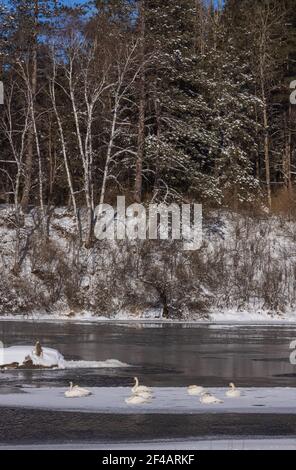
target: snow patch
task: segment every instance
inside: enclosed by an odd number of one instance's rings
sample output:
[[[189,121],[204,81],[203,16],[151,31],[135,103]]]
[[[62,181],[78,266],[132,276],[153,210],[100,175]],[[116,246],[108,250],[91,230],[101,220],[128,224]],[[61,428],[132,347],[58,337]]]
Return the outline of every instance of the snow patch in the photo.
[[[59,368],[64,368],[64,357],[56,350],[51,348],[43,347],[42,349],[42,353],[40,357],[36,355],[34,346],[12,346],[7,348],[4,348],[2,352],[1,365],[6,364],[10,364],[16,362],[22,364],[29,358],[32,360],[33,364],[45,367],[49,367],[56,366]]]
[[[286,311],[285,314],[271,314],[265,311],[256,310],[252,311],[232,309],[227,309],[222,311],[212,311],[209,316],[211,321],[217,323],[223,323],[227,322],[232,323],[237,323],[241,322],[246,323],[263,323],[289,322],[296,323],[296,311]]]
[[[12,346],[7,348],[3,348],[0,358],[0,365],[9,364],[16,362],[22,365],[27,357],[32,360],[33,364],[45,367],[50,367],[57,366],[58,369],[69,369],[92,368],[120,368],[133,367],[130,365],[122,362],[116,359],[108,359],[104,361],[70,360],[66,361],[61,353],[54,349],[45,347],[42,347],[42,356],[38,357],[35,352],[35,348],[32,346]]]
[[[88,368],[121,368],[132,367],[131,365],[127,364],[115,359],[109,359],[105,361],[87,361],[83,360],[77,361],[65,361],[64,364],[66,369]]]

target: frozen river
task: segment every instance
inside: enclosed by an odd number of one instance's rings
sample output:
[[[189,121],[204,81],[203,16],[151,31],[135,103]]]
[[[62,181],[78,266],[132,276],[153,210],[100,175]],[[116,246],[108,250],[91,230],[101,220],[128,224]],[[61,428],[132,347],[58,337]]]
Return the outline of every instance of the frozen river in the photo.
[[[296,435],[296,366],[291,365],[289,359],[290,352],[289,345],[296,337],[296,326],[292,325],[227,325],[111,323],[50,323],[1,321],[0,326],[0,338],[5,347],[34,344],[38,338],[43,345],[59,350],[66,358],[66,368],[62,370],[24,370],[6,371],[0,375],[0,445],[60,445],[99,446],[108,443],[117,446],[124,441],[126,445],[137,440],[137,447],[148,440],[159,439],[182,442],[191,446],[203,439],[207,442],[223,439],[226,443],[238,438],[237,444],[255,437],[276,439],[291,446]],[[138,376],[141,382],[154,388],[155,397],[151,404],[139,408],[126,405],[123,399],[129,395],[134,376]],[[211,388],[215,394],[224,400],[223,404],[210,407],[200,404],[198,398],[188,396],[185,387],[190,384],[196,384]],[[66,400],[63,394],[70,380],[90,388],[94,394],[86,399]],[[242,389],[242,397],[236,400],[224,398],[227,385],[232,380]]]

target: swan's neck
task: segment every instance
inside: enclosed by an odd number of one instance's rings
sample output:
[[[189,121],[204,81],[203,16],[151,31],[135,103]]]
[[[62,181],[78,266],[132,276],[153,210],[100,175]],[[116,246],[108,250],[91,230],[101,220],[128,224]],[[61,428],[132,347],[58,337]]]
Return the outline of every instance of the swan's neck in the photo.
[[[232,388],[230,389],[235,390],[235,386],[232,382],[231,387]]]
[[[136,391],[139,385],[139,382],[137,376],[135,379],[135,384],[132,390],[135,391]]]

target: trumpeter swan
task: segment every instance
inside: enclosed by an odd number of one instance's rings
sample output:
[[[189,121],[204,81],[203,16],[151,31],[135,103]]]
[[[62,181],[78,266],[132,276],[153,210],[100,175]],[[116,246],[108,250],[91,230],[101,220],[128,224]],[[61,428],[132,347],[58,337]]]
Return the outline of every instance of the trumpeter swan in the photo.
[[[141,392],[137,392],[132,395],[135,396],[139,396],[145,399],[149,399],[154,398],[152,392],[144,391],[139,391]]]
[[[187,391],[189,395],[200,395],[205,391],[204,387],[195,385],[191,385],[187,387]]]
[[[133,395],[130,397],[125,399],[125,402],[128,404],[133,405],[138,405],[148,403],[150,403],[149,399],[146,398],[140,395]]]
[[[70,382],[70,389],[65,392],[65,397],[69,398],[73,398],[84,397],[91,395],[91,392],[88,390],[84,388],[82,388],[76,385],[74,386],[72,382]]]
[[[139,385],[139,381],[137,377],[135,377],[134,380],[135,380],[135,384],[132,388],[132,393],[135,394],[139,394],[143,392],[152,392],[152,389],[149,387],[145,386],[141,386]]]
[[[203,392],[205,393],[202,393],[200,400],[201,403],[208,404],[220,404],[224,402],[213,395],[207,392]]]
[[[226,393],[226,396],[229,397],[233,398],[240,397],[241,393],[239,390],[237,390],[234,384],[235,383],[231,383],[229,384],[230,388]]]

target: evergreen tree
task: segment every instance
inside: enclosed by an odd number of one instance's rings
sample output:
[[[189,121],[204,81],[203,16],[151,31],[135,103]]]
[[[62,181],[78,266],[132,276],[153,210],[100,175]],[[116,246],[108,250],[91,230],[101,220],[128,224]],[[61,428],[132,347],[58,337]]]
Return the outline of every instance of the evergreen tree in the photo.
[[[276,188],[286,188],[292,194],[295,165],[295,141],[296,131],[294,107],[289,103],[290,83],[296,79],[296,16],[293,0],[225,0],[223,9],[216,1],[190,0],[93,0],[74,7],[64,7],[52,0],[11,0],[9,9],[0,5],[0,73],[8,91],[14,86],[12,112],[15,140],[20,136],[28,103],[28,89],[32,103],[25,139],[25,154],[22,164],[20,191],[24,209],[31,203],[38,204],[41,181],[44,201],[65,204],[69,197],[67,172],[59,138],[57,118],[53,112],[48,91],[48,81],[52,44],[59,45],[62,52],[55,57],[59,84],[56,88],[57,111],[62,121],[66,151],[71,157],[70,167],[77,204],[83,204],[82,185],[84,169],[79,158],[76,124],[71,119],[71,103],[63,94],[62,88],[67,82],[67,62],[71,38],[78,37],[85,46],[80,65],[88,63],[88,51],[97,50],[92,62],[93,82],[89,76],[87,82],[91,90],[102,71],[106,69],[107,90],[97,104],[93,118],[93,172],[96,191],[94,199],[105,193],[104,170],[110,137],[110,123],[114,114],[114,89],[116,65],[125,63],[127,51],[134,47],[133,63],[126,76],[128,81],[138,71],[121,108],[116,135],[112,142],[113,150],[108,168],[117,184],[138,201],[151,198],[155,200],[194,199],[206,203],[239,205],[249,201],[257,195],[259,179],[269,207]],[[5,163],[12,160],[10,146],[1,129],[2,160],[1,165],[3,193],[11,193],[16,165]],[[83,136],[87,129],[84,98],[78,89],[77,100],[80,131]],[[75,79],[85,83],[85,68],[76,66]],[[41,157],[42,177],[40,182],[38,153],[36,135]],[[0,111],[3,115],[7,110],[4,105]]]
[[[204,54],[200,54],[196,49],[196,2],[171,2],[166,8],[159,2],[148,2],[148,21],[150,37],[153,38],[157,63],[153,71],[155,75],[154,81],[155,85],[156,117],[147,140],[147,156],[158,178],[155,187],[158,191],[161,182],[165,191],[170,188],[173,195],[185,192],[187,196],[209,201],[221,203],[225,195],[235,189],[238,201],[247,200],[257,186],[252,163],[257,150],[254,137],[257,131],[255,116],[255,106],[259,102],[249,89],[250,74],[245,63],[237,60],[230,40],[227,44],[222,26],[217,27],[218,18],[215,24],[215,36],[209,30]]]
[[[271,209],[272,201],[272,189],[279,178],[279,167],[282,163],[284,143],[282,138],[285,132],[284,130],[278,131],[284,121],[283,116],[281,102],[287,101],[288,92],[285,97],[281,96],[283,75],[283,70],[286,65],[286,59],[284,51],[286,47],[286,35],[285,31],[286,13],[284,1],[280,0],[261,0],[257,2],[246,0],[239,2],[228,0],[225,6],[224,17],[229,33],[235,41],[238,57],[248,56],[247,59],[254,82],[253,87],[254,92],[261,102],[261,106],[257,109],[259,121],[262,125],[262,132],[257,135],[258,151],[257,172],[258,176],[264,184],[267,204]]]

